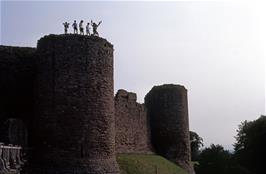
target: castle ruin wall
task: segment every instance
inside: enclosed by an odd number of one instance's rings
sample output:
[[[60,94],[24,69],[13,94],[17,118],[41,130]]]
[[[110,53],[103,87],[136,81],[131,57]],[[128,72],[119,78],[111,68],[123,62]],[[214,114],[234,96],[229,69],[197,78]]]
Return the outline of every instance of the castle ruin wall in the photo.
[[[136,103],[137,97],[135,93],[119,90],[114,98],[113,83],[113,46],[103,38],[77,35],[48,35],[39,40],[37,49],[5,46],[0,46],[0,142],[11,143],[24,146],[31,146],[33,151],[28,169],[28,174],[61,174],[65,173],[88,174],[118,174],[119,170],[115,157],[115,153],[157,153],[180,165],[190,173],[194,172],[190,164],[190,153],[187,96],[187,90],[181,85],[166,85],[156,86],[145,96],[145,104]]]
[[[135,93],[128,92],[125,90],[119,89],[115,97],[115,108],[116,130],[116,153],[152,153],[152,147],[150,139],[150,131],[149,120],[147,116],[146,108],[145,108],[144,104],[140,104],[136,102],[137,98]]]
[[[24,147],[28,146],[27,133],[31,131],[26,130],[31,127],[32,123],[33,113],[33,107],[34,95],[33,97],[35,69],[34,66],[36,48],[25,47],[0,46],[0,142],[10,143],[20,145]],[[19,132],[15,130],[10,130],[10,127],[15,127],[23,130]]]

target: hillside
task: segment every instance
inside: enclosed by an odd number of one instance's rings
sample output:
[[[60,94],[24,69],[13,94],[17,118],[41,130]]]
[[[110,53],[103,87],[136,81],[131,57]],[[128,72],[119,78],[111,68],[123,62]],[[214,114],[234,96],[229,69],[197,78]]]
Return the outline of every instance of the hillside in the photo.
[[[187,172],[175,164],[162,157],[157,155],[145,154],[120,154],[117,156],[117,160],[119,164],[121,172],[121,174],[187,174]]]

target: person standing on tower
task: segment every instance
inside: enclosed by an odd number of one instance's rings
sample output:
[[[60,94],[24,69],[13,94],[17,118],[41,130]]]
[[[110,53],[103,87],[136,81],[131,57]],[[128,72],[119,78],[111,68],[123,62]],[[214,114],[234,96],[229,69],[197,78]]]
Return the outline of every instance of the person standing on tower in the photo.
[[[91,35],[95,36],[99,36],[98,32],[97,31],[98,26],[103,22],[101,21],[97,24],[91,20],[91,24],[93,29],[93,34]]]
[[[69,26],[69,23],[67,22],[65,22],[63,23],[64,29],[65,34],[67,34]]]
[[[86,34],[90,36],[90,23],[87,23],[86,28]]]
[[[78,32],[76,20],[74,20],[74,24],[73,22],[72,26],[74,30],[74,34],[77,34]]]
[[[80,34],[84,35],[83,21],[82,19],[79,24]]]

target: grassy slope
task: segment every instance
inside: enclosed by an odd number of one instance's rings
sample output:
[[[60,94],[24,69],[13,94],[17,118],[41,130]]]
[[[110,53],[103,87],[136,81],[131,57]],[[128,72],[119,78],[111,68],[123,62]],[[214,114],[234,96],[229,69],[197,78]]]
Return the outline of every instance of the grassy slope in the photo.
[[[117,156],[117,160],[120,166],[121,174],[186,174],[188,173],[173,163],[162,157],[157,155],[136,154],[120,154]]]

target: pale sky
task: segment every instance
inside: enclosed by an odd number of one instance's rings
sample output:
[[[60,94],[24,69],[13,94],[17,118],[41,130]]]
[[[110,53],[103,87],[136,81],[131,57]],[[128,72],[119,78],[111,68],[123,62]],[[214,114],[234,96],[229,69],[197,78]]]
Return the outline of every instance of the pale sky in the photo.
[[[63,22],[67,21],[71,23],[82,19],[86,22],[92,19],[96,21],[102,20],[103,22],[99,28],[100,35],[112,43],[115,49],[115,91],[122,88],[137,93],[139,102],[143,102],[144,95],[155,85],[171,83],[184,85],[188,90],[190,129],[197,132],[204,140],[205,147],[211,143],[223,145],[226,149],[231,149],[238,124],[242,121],[257,119],[261,114],[265,114],[265,68],[266,46],[266,8],[265,3],[255,1],[243,2],[217,1],[213,2],[207,1],[202,2],[198,1],[190,2],[186,1],[170,2],[95,2],[47,1],[40,2],[32,1],[27,2],[1,1],[1,44],[4,45],[36,47],[37,40],[44,35],[51,34],[63,34]]]

